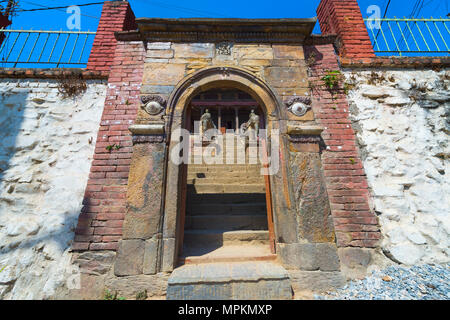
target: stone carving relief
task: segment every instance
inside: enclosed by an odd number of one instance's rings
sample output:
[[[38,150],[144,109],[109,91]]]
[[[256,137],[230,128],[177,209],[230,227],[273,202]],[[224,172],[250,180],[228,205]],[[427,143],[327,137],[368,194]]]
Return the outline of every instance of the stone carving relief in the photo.
[[[306,114],[306,113],[310,108],[311,101],[309,97],[296,97],[289,99],[285,104],[289,112],[290,112],[296,116],[300,117]]]
[[[143,105],[141,106],[148,114],[152,116],[156,116],[162,113],[165,109],[166,105],[166,101],[163,97],[156,95],[146,95],[141,97],[141,101]]]
[[[230,42],[221,42],[216,45],[216,53],[219,55],[231,55],[233,44]]]

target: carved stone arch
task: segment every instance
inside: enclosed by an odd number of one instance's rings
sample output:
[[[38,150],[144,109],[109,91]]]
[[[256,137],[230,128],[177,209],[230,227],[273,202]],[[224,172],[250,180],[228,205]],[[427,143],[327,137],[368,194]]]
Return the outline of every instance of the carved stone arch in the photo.
[[[260,105],[267,116],[267,122],[287,119],[286,108],[277,94],[269,85],[257,76],[242,68],[227,66],[216,66],[202,69],[183,79],[176,87],[168,99],[168,107],[165,114],[170,118],[182,117],[190,101],[198,92],[205,91],[212,88],[223,87],[225,86],[241,90],[251,95]],[[169,127],[167,132],[171,131]]]
[[[168,99],[166,114],[166,125],[165,130],[167,135],[166,172],[166,187],[164,197],[164,212],[162,234],[162,261],[160,270],[166,272],[172,271],[176,265],[178,250],[181,224],[180,215],[183,198],[183,173],[182,166],[173,163],[168,159],[175,144],[171,137],[175,130],[185,127],[186,111],[192,98],[198,93],[210,89],[222,87],[229,87],[241,90],[249,94],[259,103],[265,114],[266,125],[269,135],[272,129],[278,129],[280,134],[279,153],[275,155],[279,160],[280,168],[276,174],[270,177],[270,183],[272,191],[273,211],[276,238],[285,241],[295,241],[297,236],[295,216],[291,202],[289,189],[290,187],[285,159],[287,159],[286,122],[287,118],[286,109],[281,100],[272,88],[262,80],[242,68],[223,66],[217,66],[200,70],[182,80],[176,87]],[[280,215],[283,216],[283,224],[276,224]],[[280,192],[274,192],[274,190],[283,190]]]

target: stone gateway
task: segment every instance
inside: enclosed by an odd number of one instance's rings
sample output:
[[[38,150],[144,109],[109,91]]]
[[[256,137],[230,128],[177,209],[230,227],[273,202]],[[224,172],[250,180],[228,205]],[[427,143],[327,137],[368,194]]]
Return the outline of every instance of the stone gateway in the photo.
[[[344,174],[324,169],[323,160],[330,167],[328,158],[343,161],[350,156],[358,159],[350,125],[345,129],[348,140],[345,153],[324,146],[333,141],[320,135],[330,125],[326,100],[310,89],[314,78],[304,56],[313,52],[326,62],[321,68],[337,68],[337,61],[332,48],[332,37],[310,35],[317,19],[136,19],[136,30],[118,32],[116,55],[121,64],[114,67],[121,82],[132,82],[123,76],[129,72],[135,73],[136,93],[142,104],[129,128],[132,142],[127,148],[130,159],[122,232],[117,242],[117,253],[111,276],[119,286],[111,290],[121,290],[130,277],[141,277],[142,281],[159,282],[162,274],[168,274],[167,299],[292,299],[292,286],[297,272],[317,272],[326,278],[332,273],[340,274],[339,248],[343,249],[357,240],[362,248],[375,248],[379,233],[376,218],[369,209],[368,196],[364,173],[356,170]],[[82,231],[79,227],[74,249],[81,251],[114,244],[92,237],[80,238]],[[92,223],[110,222],[106,214],[113,214],[112,204],[97,210],[89,204],[85,211]],[[337,179],[344,183],[356,183],[357,192],[336,202],[334,183]],[[335,219],[346,213],[352,216],[344,224]],[[354,239],[349,238],[349,231],[361,234]],[[347,115],[343,112],[341,122],[350,123]],[[340,95],[338,103],[346,104],[345,97]],[[86,201],[95,202],[95,192]],[[278,164],[276,169],[266,170],[274,163]],[[183,161],[172,159],[178,154]]]
[[[0,146],[6,153],[0,157],[2,187],[0,202],[0,298],[39,298],[100,299],[107,297],[196,300],[219,299],[297,299],[344,286],[347,279],[362,277],[373,268],[393,263],[448,262],[449,246],[448,169],[448,58],[434,59],[376,57],[356,0],[321,0],[316,18],[288,19],[182,19],[136,18],[127,1],[106,1],[87,67],[78,76],[87,80],[87,90],[77,103],[57,97],[55,79],[61,75],[56,71],[37,72],[0,70],[2,101],[6,108],[1,119],[9,128]],[[211,316],[216,311],[186,304],[178,313]],[[270,311],[237,305],[238,309],[227,307],[223,314],[263,313]],[[42,130],[51,138],[38,142],[36,130]],[[311,34],[318,20],[323,34]],[[28,283],[34,283],[30,293],[23,293]],[[409,71],[389,69],[410,67]],[[70,286],[63,281],[70,277]]]

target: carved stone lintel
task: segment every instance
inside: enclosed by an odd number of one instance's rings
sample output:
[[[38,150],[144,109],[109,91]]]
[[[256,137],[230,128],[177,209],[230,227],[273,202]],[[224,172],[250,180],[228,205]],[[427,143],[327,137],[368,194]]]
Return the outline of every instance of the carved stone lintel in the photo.
[[[320,135],[324,129],[320,126],[294,126],[288,125],[287,129],[287,133],[292,136],[298,135],[299,136],[309,136],[307,135],[314,136],[320,136]]]
[[[306,112],[310,109],[311,99],[308,97],[293,97],[288,100],[285,104],[288,110],[289,111],[296,116],[300,117],[306,114]]]
[[[162,97],[158,95],[144,95],[146,96],[141,96],[141,102],[144,104],[141,106],[149,115],[154,116],[161,114],[165,109],[166,104],[166,100]]]

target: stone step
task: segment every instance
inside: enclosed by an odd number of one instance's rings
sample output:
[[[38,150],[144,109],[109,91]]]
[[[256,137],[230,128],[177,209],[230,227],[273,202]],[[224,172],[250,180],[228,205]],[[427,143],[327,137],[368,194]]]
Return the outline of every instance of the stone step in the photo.
[[[265,185],[261,183],[259,184],[239,184],[235,185],[211,184],[194,184],[196,185],[188,184],[187,187],[188,196],[193,193],[202,194],[233,193],[265,193]]]
[[[186,229],[204,230],[214,229],[229,230],[243,230],[247,229],[254,230],[267,230],[267,215],[203,215],[197,216],[186,215],[185,226]]]
[[[198,230],[186,229],[184,232],[184,243],[187,245],[193,245],[197,246],[201,244],[204,245],[215,245],[219,246],[224,245],[243,244],[269,244],[269,232],[266,230],[238,230],[234,231],[222,230],[214,230],[210,229],[206,230]]]
[[[269,245],[243,245],[235,246],[231,245],[229,246],[223,246],[219,247],[211,246],[203,247],[205,246],[184,246],[183,253],[180,257],[179,262],[183,264],[213,263],[218,262],[231,262],[254,261],[265,261],[276,260],[277,255],[271,253]]]
[[[175,269],[172,273],[168,280],[167,295],[167,300],[229,300],[256,299],[261,300],[292,299],[292,291],[291,284],[288,272],[281,266],[273,262],[253,262],[214,263],[194,264],[187,264]]]
[[[219,173],[230,172],[240,174],[246,173],[251,175],[256,174],[261,175],[261,165],[243,165],[239,164],[231,165],[194,165],[190,164],[192,165],[188,165],[188,174],[205,173]]]
[[[264,182],[264,176],[259,173],[261,172],[230,172],[206,172],[188,173],[187,178],[188,182],[191,179],[222,179],[220,178],[229,179],[226,181],[234,182],[238,181],[242,182],[251,179],[258,179],[257,182]]]
[[[240,203],[212,202],[206,200],[203,202],[193,202],[191,201],[187,203],[186,211],[186,215],[207,215],[211,216],[220,215],[266,215],[266,203],[258,200],[257,203],[254,199],[253,201],[249,199],[248,202]]]
[[[201,211],[208,213],[210,209],[210,205],[214,205],[213,210],[215,210],[222,206],[231,205],[244,205],[248,204],[250,205],[254,204],[256,206],[266,202],[266,197],[265,193],[216,193],[208,193],[198,194],[194,192],[188,192],[187,197],[187,207],[201,205],[209,206],[208,211]],[[196,191],[193,188],[189,191]],[[244,210],[248,212],[248,209]]]
[[[227,160],[226,156],[221,157],[223,164],[230,165],[247,165],[252,166],[254,165],[261,166],[261,162],[259,159],[255,158],[251,158],[247,157],[242,159],[237,159],[236,157],[232,158],[228,158],[233,160]],[[209,166],[214,164],[210,164],[205,160],[201,158],[200,157],[198,161],[196,158],[190,158],[189,162],[186,164],[191,165],[196,165]],[[227,164],[226,161],[232,162],[231,164]]]
[[[264,179],[262,176],[258,177],[259,176],[247,178],[233,177],[228,177],[228,175],[222,175],[221,177],[201,178],[189,178],[188,176],[187,183],[189,185],[212,184],[225,184],[232,185],[241,184],[244,180],[246,184],[262,184],[264,183]]]

